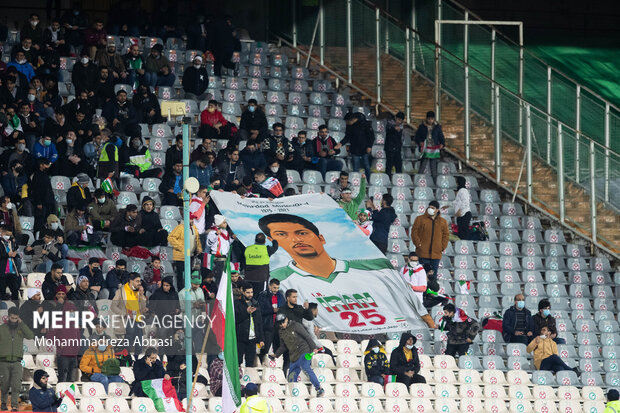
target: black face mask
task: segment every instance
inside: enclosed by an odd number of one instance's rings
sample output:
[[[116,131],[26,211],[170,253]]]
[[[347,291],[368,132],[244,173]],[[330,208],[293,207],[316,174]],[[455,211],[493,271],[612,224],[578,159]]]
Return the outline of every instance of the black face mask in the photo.
[[[215,190],[219,190],[220,189],[220,185],[214,185],[212,188]]]

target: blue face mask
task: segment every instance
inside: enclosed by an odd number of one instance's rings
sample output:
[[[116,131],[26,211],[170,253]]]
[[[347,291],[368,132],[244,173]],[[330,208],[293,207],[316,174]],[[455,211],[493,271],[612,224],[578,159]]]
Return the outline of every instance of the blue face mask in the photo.
[[[107,348],[107,345],[98,345],[98,349],[100,352],[104,352]]]
[[[50,141],[52,140],[45,140],[44,143],[45,146],[50,146],[52,142]]]
[[[256,107],[254,106],[249,106],[248,109],[248,111],[252,113],[255,112]]]
[[[519,309],[523,309],[525,306],[525,302],[523,301],[517,301],[517,308]]]
[[[546,318],[547,317],[550,315],[550,310],[548,309],[543,309],[543,314]]]

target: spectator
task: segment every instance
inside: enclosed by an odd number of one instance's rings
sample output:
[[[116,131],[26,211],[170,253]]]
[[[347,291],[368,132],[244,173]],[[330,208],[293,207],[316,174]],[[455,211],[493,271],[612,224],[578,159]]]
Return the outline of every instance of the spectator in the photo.
[[[276,316],[281,308],[284,306],[286,301],[283,294],[279,291],[280,285],[280,281],[273,277],[269,282],[269,286],[267,290],[263,291],[258,294],[258,303],[263,323],[263,337],[264,345],[260,351],[260,358],[262,359],[264,355],[268,354],[273,343],[274,350],[279,346],[279,336],[274,330]]]
[[[236,189],[241,183],[245,175],[245,167],[239,159],[239,150],[233,147],[227,151],[228,155],[227,159],[221,162],[218,166],[218,172],[225,184],[225,189],[230,191]]]
[[[286,185],[288,181],[286,169],[283,165],[283,163],[276,158],[268,160],[268,167],[265,177],[268,178],[273,178],[277,179],[280,184]]]
[[[154,209],[154,202],[152,198],[148,196],[144,196],[142,199],[142,208],[140,212],[141,222],[141,227],[138,232],[142,239],[140,245],[148,248],[158,246],[167,246],[167,241],[168,233],[162,226],[159,214]]]
[[[22,128],[24,136],[29,144],[27,145],[30,147],[34,146],[34,143],[41,134],[42,128],[40,119],[37,113],[33,112],[29,102],[22,102],[19,107],[20,107],[20,111],[19,118]]]
[[[314,319],[312,314],[308,307],[308,302],[306,301],[303,306],[297,304],[298,292],[294,289],[287,289],[285,295],[286,305],[283,306],[279,311],[280,314],[284,314],[287,318],[291,320],[301,324],[303,318],[310,321]]]
[[[533,353],[534,364],[537,370],[542,370],[551,371],[555,374],[559,371],[564,371],[573,370],[579,377],[581,373],[577,367],[571,368],[559,357],[558,352],[557,345],[550,336],[551,332],[548,327],[543,326],[541,330],[540,335],[535,337],[528,345],[526,351]]]
[[[246,192],[245,196],[250,197],[273,198],[274,194],[272,193],[266,188],[263,185],[267,178],[267,175],[264,170],[258,169],[254,174],[254,179],[253,183],[249,176],[244,177],[243,184],[243,188]]]
[[[183,168],[183,163],[180,161],[176,161],[173,166],[172,171],[165,173],[158,190],[163,194],[162,201],[162,205],[182,206],[183,176],[182,172]]]
[[[262,143],[262,148],[266,159],[271,159],[275,158],[281,162],[289,162],[293,160],[294,152],[295,151],[291,143],[284,135],[284,125],[281,123],[274,123],[272,127],[274,133]]]
[[[87,16],[83,14],[77,7],[72,10],[67,10],[60,20],[65,30],[65,36],[71,46],[77,47],[82,45],[82,33],[87,25]]]
[[[141,342],[143,333],[142,324],[144,320],[144,316],[147,310],[146,305],[146,298],[142,284],[140,274],[133,272],[129,274],[129,280],[117,290],[111,305],[111,309],[112,313],[123,317],[124,323],[115,328],[116,335],[123,335],[129,344],[128,351],[133,345],[135,359],[137,360],[141,350]]]
[[[148,304],[149,312],[154,315],[159,317],[171,315],[177,315],[181,313],[179,298],[178,293],[174,287],[173,276],[165,276],[160,283],[162,285],[158,288],[150,295]],[[173,329],[162,326],[158,328],[157,334],[159,338],[168,338],[172,335]],[[145,270],[145,282],[147,282],[147,275]],[[155,262],[155,256],[152,262]]]
[[[214,65],[214,76],[221,76],[221,70],[222,66],[229,69],[234,69],[235,65],[231,60],[232,55],[235,50],[240,50],[240,43],[235,34],[230,18],[215,19],[210,22],[206,30],[208,34],[207,39],[207,49],[212,52],[215,60]]]
[[[34,339],[34,334],[25,323],[20,320],[18,307],[12,307],[8,309],[8,320],[5,324],[0,325],[0,378],[0,387],[1,399],[0,410],[8,411],[7,404],[9,393],[9,389],[11,389],[11,411],[18,411],[18,397],[21,391],[21,384],[23,372],[22,362],[23,358],[23,343],[24,339],[30,340]]]
[[[34,328],[34,315],[37,313],[41,313],[44,311],[42,303],[42,292],[40,288],[34,288],[30,287],[25,291],[28,299],[19,306],[19,314],[20,318],[33,333],[37,337],[44,337],[47,331],[41,324],[38,324],[37,328]]]
[[[257,385],[251,382],[246,384],[244,388],[241,391],[242,396],[245,397],[245,400],[241,406],[239,411],[240,413],[263,412],[271,412],[271,407],[267,400],[263,397],[258,395],[259,390]]]
[[[293,160],[288,164],[289,168],[297,171],[302,176],[304,170],[310,170],[315,169],[315,164],[318,159],[315,156],[313,145],[313,141],[307,141],[307,132],[303,130],[298,132],[296,137],[291,140],[294,151]]]
[[[91,257],[88,261],[87,265],[80,269],[79,276],[83,276],[87,277],[89,284],[89,288],[95,299],[107,299],[109,296],[109,291],[105,287],[105,282],[101,268],[99,258]]]
[[[451,302],[443,306],[444,315],[442,319],[445,324],[444,331],[448,331],[448,340],[445,354],[454,357],[458,354],[459,356],[466,355],[470,345],[476,337],[480,328],[478,322],[470,317],[461,309],[455,307]]]
[[[551,316],[550,305],[550,301],[547,299],[541,299],[538,304],[538,312],[532,317],[534,324],[533,335],[537,337],[540,333],[542,327],[548,327],[550,334],[550,338],[554,340],[558,344],[566,344],[566,340],[562,338],[557,337],[557,331],[555,318]]]
[[[21,224],[17,214],[17,206],[11,202],[11,198],[5,195],[0,197],[0,226],[8,228],[14,235],[18,245],[25,245],[28,240],[28,235],[23,233]]]
[[[95,230],[93,226],[87,211],[87,206],[84,204],[78,204],[71,213],[68,214],[65,220],[65,235],[67,244],[71,246],[87,245],[92,246],[102,243],[103,234],[100,230]]]
[[[532,339],[535,326],[531,314],[529,310],[525,308],[525,298],[523,294],[519,293],[514,297],[514,305],[505,311],[502,321],[502,333],[505,343],[517,343],[528,344]]]
[[[207,43],[207,25],[208,21],[202,13],[196,17],[196,21],[192,23],[187,26],[187,45],[188,49],[204,50],[208,50]]]
[[[272,244],[269,248],[265,245],[266,241],[265,233],[257,233],[255,237],[255,244],[246,247],[244,252],[245,262],[245,281],[249,282],[257,296],[265,289],[269,276],[269,269],[270,257],[278,250],[278,244],[276,240],[272,240]]]
[[[96,54],[95,61],[100,67],[107,67],[110,72],[110,76],[112,77],[113,83],[125,83],[127,76],[123,59],[116,49],[116,45],[113,39],[107,39],[107,44],[105,49],[101,48]]]
[[[340,171],[342,168],[342,163],[335,159],[335,155],[340,153],[341,144],[336,142],[335,139],[330,136],[329,137],[327,125],[320,125],[318,131],[318,135],[313,139],[312,144],[314,155],[318,159],[316,164],[324,179],[327,171]]]
[[[424,214],[416,217],[411,230],[411,238],[414,244],[419,261],[422,265],[429,263],[432,267],[436,275],[439,268],[439,263],[442,257],[443,252],[447,248],[450,234],[447,221],[441,216],[438,202],[433,200],[429,204],[428,208]]]
[[[76,282],[76,288],[68,295],[68,299],[72,301],[77,307],[78,312],[82,314],[85,313],[91,313],[96,317],[98,314],[98,309],[95,301],[96,297],[94,293],[90,288],[90,285],[88,277],[83,275],[78,275]]]
[[[420,165],[418,173],[425,173],[427,164],[429,165],[431,175],[434,182],[437,176],[437,168],[438,162],[441,156],[441,150],[445,145],[445,138],[440,124],[435,121],[435,114],[432,110],[426,113],[426,119],[417,129],[414,140],[418,144],[421,155]]]
[[[217,283],[219,285],[220,279],[225,268],[226,259],[230,249],[231,242],[229,233],[227,229],[227,223],[224,216],[217,214],[214,217],[214,225],[212,226],[207,234],[205,251],[208,255],[208,257],[204,258],[208,260],[206,267],[213,272]]]
[[[94,92],[95,108],[101,109],[109,102],[115,97],[114,86],[114,82],[112,77],[110,74],[110,69],[106,66],[101,66],[99,69],[99,76],[94,88]]]
[[[111,237],[112,244],[125,248],[130,248],[140,244],[143,238],[139,232],[142,228],[141,217],[138,212],[137,206],[133,204],[128,204],[125,209],[120,210],[116,218],[110,225]]]
[[[90,179],[87,174],[81,173],[77,175],[76,181],[72,185],[67,192],[67,203],[69,211],[73,211],[74,208],[79,205],[86,205],[90,204],[93,200],[89,187]]]
[[[396,212],[392,206],[393,198],[391,195],[386,193],[382,197],[380,209],[376,208],[373,202],[369,200],[366,205],[367,208],[372,211],[370,218],[373,223],[373,231],[371,234],[370,239],[384,255],[387,251],[387,244],[390,227],[396,218]]]
[[[133,369],[135,380],[133,383],[130,394],[136,397],[146,397],[142,389],[142,382],[148,380],[161,379],[170,380],[170,376],[166,372],[162,362],[158,357],[158,352],[156,348],[150,347],[145,350],[144,356],[135,362]]]
[[[331,350],[325,347],[320,343],[319,338],[320,329],[316,325],[314,321],[318,315],[318,303],[309,303],[308,308],[313,316],[313,320],[302,319],[302,324],[313,341],[314,347],[318,349],[318,353],[325,354],[329,355],[332,359],[335,366],[336,364],[336,359]]]
[[[59,154],[59,158],[55,165],[55,169],[57,174],[70,177],[79,175],[80,174],[85,174],[89,176],[94,176],[94,170],[88,163],[84,152],[81,138],[78,138],[73,130],[69,130],[66,135],[66,139],[61,140],[57,147]]]
[[[466,187],[466,182],[465,178],[461,176],[456,176],[457,188],[457,193],[453,204],[458,228],[458,237],[462,240],[466,240],[470,239],[469,234],[469,226],[472,216],[470,206],[472,200],[469,191]]]
[[[260,350],[264,347],[263,334],[263,323],[260,311],[258,307],[258,303],[253,297],[253,290],[252,285],[246,282],[242,284],[242,297],[234,302],[238,356],[238,361],[240,365],[244,359],[246,367],[253,367],[255,363],[257,346]]]
[[[59,141],[59,138],[66,136],[70,128],[70,124],[66,121],[65,110],[70,111],[73,113],[78,109],[73,110],[73,108],[77,108],[81,104],[81,100],[79,94],[76,98],[68,104],[62,108],[59,108],[50,119],[46,120],[43,131],[43,135],[51,137],[53,141]]]
[[[218,289],[218,285],[215,283],[213,273],[205,268],[201,268],[202,279],[201,288],[203,291],[206,300],[214,300],[216,297]]]
[[[33,175],[28,190],[29,198],[34,208],[34,216],[35,220],[34,227],[35,231],[41,230],[45,223],[46,217],[50,214],[56,212],[56,203],[48,171],[52,163],[46,158],[42,158],[38,160],[38,168]]]
[[[172,230],[168,236],[168,242],[173,249],[173,265],[175,270],[177,281],[177,288],[180,290],[184,288],[185,284],[185,271],[184,266],[185,248],[189,248],[189,252],[190,258],[202,253],[202,246],[200,242],[198,231],[193,220],[190,219],[190,246],[184,246],[184,225],[182,222]]]
[[[223,368],[224,366],[223,362],[224,360],[224,353],[220,352],[217,357],[211,363],[209,367],[210,390],[213,395],[217,397],[221,397],[222,393]],[[241,367],[239,367],[239,373],[240,379],[243,375],[243,371]]]
[[[110,142],[111,131],[108,128],[101,130],[99,137],[101,148],[99,152],[100,154],[97,163],[97,175],[100,180],[105,180],[106,178],[119,177],[119,164],[118,147],[112,142]]]
[[[119,376],[120,370],[120,366],[115,357],[114,351],[112,347],[109,343],[109,339],[105,337],[92,344],[84,353],[80,361],[79,368],[82,372],[82,376],[86,376],[91,382],[97,382],[102,384],[107,394],[109,383],[122,383],[123,379]]]
[[[82,335],[81,331],[76,325],[47,330],[46,339],[55,339],[67,345],[58,346],[56,350],[56,362],[58,370],[58,382],[73,382],[77,380],[74,373],[78,366],[78,356],[82,353],[82,349],[79,343]],[[63,312],[61,322],[63,325],[70,316],[74,319],[79,317],[76,313],[77,309],[75,304],[70,301],[63,301],[62,293],[57,293],[56,300],[60,304],[58,310]],[[94,339],[93,334],[88,339]]]
[[[7,70],[7,74],[4,79],[5,86],[0,89],[0,106],[4,106],[6,109],[7,117],[9,125],[12,120],[14,112],[14,107],[11,112],[12,106],[27,98],[24,91],[17,87],[16,82],[19,75],[23,76],[25,82],[27,82],[26,77],[20,73],[18,73],[15,67],[9,67]],[[19,135],[19,129],[11,127],[10,131],[8,127],[4,130],[5,134],[2,141],[12,143]],[[15,71],[15,74],[9,74],[9,69]],[[13,135],[11,141],[7,136],[11,134]]]
[[[315,354],[319,349],[313,349],[313,340],[308,334],[303,326],[299,323],[288,319],[286,315],[281,313],[276,316],[276,324],[279,328],[280,342],[280,346],[274,354],[270,355],[270,358],[276,358],[288,351],[291,364],[289,370],[288,381],[293,383],[297,382],[300,371],[303,369],[308,376],[316,391],[316,396],[321,397],[325,392],[311,367],[310,359],[306,359],[306,354]]]
[[[65,268],[65,262],[62,253],[62,243],[57,242],[54,232],[48,229],[40,231],[40,239],[33,242],[32,245],[26,247],[24,251],[26,255],[32,255],[31,267],[34,271],[41,272],[46,272],[51,271],[52,265],[55,263],[59,263],[62,267],[60,268]]]
[[[125,259],[120,259],[115,262],[115,267],[107,273],[105,278],[106,282],[106,287],[109,292],[109,297],[113,297],[116,295],[116,291],[123,285],[129,281],[129,275],[130,273],[126,271],[127,263]]]
[[[231,271],[230,273],[233,297],[235,300],[240,299],[242,295],[241,286],[243,280],[240,280],[240,276],[238,263],[231,263]]]
[[[16,47],[12,50],[12,54],[14,58],[18,51],[22,51],[26,59],[33,67],[38,64],[38,60],[40,47],[37,43],[36,47],[37,48],[33,47],[33,39],[28,36],[24,36],[26,37],[21,37],[20,46]]]
[[[163,50],[163,46],[159,43],[152,46],[149,56],[146,59],[145,65],[144,82],[147,86],[155,87],[164,86],[170,87],[174,84],[175,76],[172,70],[170,62],[166,57],[162,55]]]
[[[72,82],[76,91],[85,91],[89,97],[93,97],[99,75],[99,69],[95,64],[90,61],[92,60],[89,56],[89,51],[83,50],[80,54],[80,59],[79,63],[75,64],[72,70]]]
[[[206,245],[206,229],[205,225],[206,217],[208,214],[208,205],[210,198],[206,187],[201,185],[196,193],[191,196],[190,203],[190,217],[194,222],[198,232],[201,245]]]
[[[57,412],[57,408],[62,402],[62,398],[57,396],[51,384],[48,386],[49,375],[45,370],[39,369],[34,372],[33,377],[33,385],[29,391],[29,398],[34,412]]]
[[[161,288],[162,281],[163,275],[163,270],[161,264],[161,259],[157,256],[151,256],[151,263],[148,263],[143,273],[143,281],[146,286],[146,290],[147,296],[151,296],[157,289]]]
[[[384,385],[386,376],[390,374],[390,366],[385,349],[381,343],[375,338],[369,340],[364,353],[364,357],[363,361],[366,375],[368,381]]]
[[[607,394],[607,399],[608,401],[604,413],[615,413],[620,412],[620,393],[615,389],[610,389]]]
[[[183,74],[182,83],[185,94],[185,99],[196,100],[206,100],[213,95],[206,93],[209,83],[209,76],[205,67],[202,66],[203,60],[200,55],[196,55],[193,60],[193,65],[186,68]]]
[[[259,107],[256,99],[249,99],[246,108],[241,116],[239,131],[240,139],[259,143],[268,137],[268,126],[265,114],[261,107]]]
[[[340,144],[347,145],[347,151],[351,156],[352,168],[354,172],[358,172],[361,166],[364,168],[367,177],[370,177],[370,156],[374,139],[374,134],[365,117],[362,113],[347,113],[344,119],[346,123],[345,137],[341,140]]]
[[[179,291],[179,296],[181,311],[185,311],[186,300],[188,300],[191,308],[191,314],[185,314],[185,316],[193,318],[194,320],[205,313],[206,307],[206,301],[202,287],[201,289],[202,278],[199,271],[196,270],[192,272],[190,282],[191,285],[189,290],[184,288]],[[197,354],[200,352],[205,333],[197,324],[192,326],[192,340],[193,352]]]
[[[43,44],[43,29],[41,28],[39,16],[37,13],[32,13],[29,18],[29,19],[25,21],[22,27],[20,34],[20,39],[30,38],[32,42],[32,46],[35,50],[39,50]]]
[[[362,203],[366,197],[366,178],[364,174],[362,174],[362,179],[361,186],[357,195],[354,199],[351,188],[345,188],[341,190],[341,196],[338,202],[339,205],[346,213],[352,220],[356,220],[358,216],[358,212]]]
[[[96,55],[99,50],[105,49],[107,42],[107,34],[104,28],[103,20],[97,19],[93,25],[84,32],[84,51],[86,51],[91,60],[94,60]]]
[[[219,103],[215,100],[210,100],[206,109],[201,112],[200,117],[201,124],[198,133],[198,137],[202,138],[207,137],[213,139],[231,139],[235,138],[237,131],[236,126],[225,119],[221,111],[217,109]]]
[[[21,135],[15,142],[15,148],[10,150],[5,150],[0,156],[0,165],[3,170],[2,176],[8,169],[13,161],[18,161],[23,168],[23,172],[27,175],[31,175],[35,167],[35,160],[31,153],[27,148],[25,138]]]
[[[140,85],[132,100],[134,106],[140,123],[144,123],[151,125],[165,122],[165,118],[161,114],[160,104],[156,95],[152,92],[148,86],[144,85]]]
[[[11,293],[11,300],[19,300],[19,290],[21,286],[21,279],[19,274],[21,263],[21,259],[17,244],[12,234],[12,229],[4,225],[0,230],[2,237],[0,241],[0,296],[3,299],[8,299],[5,294],[7,286]]]
[[[410,252],[408,262],[406,265],[401,268],[401,276],[407,285],[411,286],[415,296],[419,298],[421,304],[425,301],[423,295],[427,288],[427,274],[423,267],[419,262],[419,260],[415,252]]]
[[[211,163],[210,157],[207,155],[203,155],[197,160],[192,162],[189,167],[189,176],[197,179],[200,185],[205,187],[209,186],[211,177],[213,173],[213,169]]]
[[[368,210],[358,212],[357,219],[355,222],[357,226],[369,239],[372,234],[373,230],[373,223],[369,220],[370,215],[370,211]]]
[[[78,89],[76,93],[76,98],[62,107],[62,111],[65,115],[69,123],[78,124],[78,126],[88,126],[92,117],[95,113],[95,109],[88,91],[84,89]],[[53,136],[64,136],[67,130],[73,126],[68,124],[65,127],[61,132],[63,132]],[[95,80],[95,87],[96,85],[96,81],[99,76],[99,69],[95,69],[96,73]],[[77,114],[81,111],[85,116],[78,120]],[[83,135],[78,132],[78,134]]]
[[[138,116],[134,106],[127,101],[127,92],[121,89],[117,91],[115,100],[110,100],[103,108],[102,115],[111,127],[113,132],[123,135],[129,135],[134,136],[133,134],[138,133],[139,128],[138,123]]]
[[[22,201],[22,188],[27,182],[28,178],[24,170],[23,164],[17,159],[12,159],[10,166],[10,170],[5,170],[1,178],[2,182],[2,187],[5,195],[11,200],[17,202]]]
[[[57,292],[57,288],[61,286],[65,287],[65,294],[73,290],[69,283],[67,278],[62,272],[63,268],[62,265],[56,263],[52,265],[51,270],[46,275],[42,286],[42,290],[43,296],[45,300],[53,300],[55,297]]]
[[[166,150],[165,157],[165,172],[169,173],[173,171],[173,166],[178,163],[183,163],[183,138],[181,134],[178,134],[175,138],[175,144]]]
[[[202,142],[197,148],[192,151],[190,157],[190,161],[193,162],[199,159],[204,155],[213,155],[215,158],[215,152],[214,152],[211,138],[203,137]]]
[[[45,159],[49,160],[52,164],[57,161],[58,157],[58,153],[55,145],[52,141],[51,136],[42,136],[36,143],[35,141],[33,149],[35,159]]]
[[[386,172],[391,178],[393,167],[397,173],[402,173],[402,157],[401,153],[403,145],[403,125],[405,116],[403,112],[399,112],[395,115],[394,119],[387,122],[385,142],[384,148],[386,155]]]
[[[349,179],[349,173],[345,171],[341,171],[337,182],[330,187],[330,193],[332,198],[337,201],[341,199],[341,194],[344,189],[350,188]]]
[[[32,64],[27,61],[25,54],[23,50],[18,50],[15,55],[13,60],[7,64],[7,68],[14,67],[18,70],[17,71],[25,76],[28,83],[35,76],[35,72]]]
[[[92,201],[88,206],[89,214],[93,227],[98,230],[108,230],[111,224],[116,218],[118,214],[117,208],[113,200],[107,197],[103,189],[99,188],[94,191],[94,197]]]
[[[50,77],[56,80],[64,80],[64,78],[60,71],[60,55],[58,51],[53,48],[51,44],[46,44],[43,48],[42,52],[38,55],[38,69],[36,69],[36,74],[42,78]],[[36,78],[31,79],[34,81]]]
[[[134,90],[137,89],[138,84],[146,86],[150,86],[149,82],[145,82],[146,66],[146,59],[140,52],[138,44],[132,44],[129,49],[129,52],[123,56],[124,60],[124,65],[128,73],[127,82]]]
[[[68,55],[69,49],[66,43],[64,30],[61,29],[60,23],[58,18],[53,18],[49,27],[44,31],[43,36],[43,44],[51,47],[62,55]]]
[[[420,364],[417,350],[414,346],[417,338],[407,331],[401,335],[399,346],[392,351],[389,363],[391,375],[396,375],[396,381],[405,384],[408,388],[411,384],[420,383],[426,383],[425,378],[419,374],[420,370]]]

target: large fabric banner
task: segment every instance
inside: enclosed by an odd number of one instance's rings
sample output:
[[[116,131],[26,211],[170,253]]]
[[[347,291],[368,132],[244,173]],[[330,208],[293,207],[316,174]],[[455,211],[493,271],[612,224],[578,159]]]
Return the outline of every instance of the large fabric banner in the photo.
[[[327,331],[372,334],[426,328],[419,315],[426,313],[419,300],[390,263],[337,204],[327,194],[307,194],[271,200],[252,198],[244,198],[232,193],[211,191],[211,196],[238,239],[246,246],[252,245],[257,233],[263,232],[270,241],[277,240],[280,249],[271,257],[270,266],[271,276],[280,280],[282,292],[292,288],[298,290],[298,305],[306,301],[319,303],[317,325]]]

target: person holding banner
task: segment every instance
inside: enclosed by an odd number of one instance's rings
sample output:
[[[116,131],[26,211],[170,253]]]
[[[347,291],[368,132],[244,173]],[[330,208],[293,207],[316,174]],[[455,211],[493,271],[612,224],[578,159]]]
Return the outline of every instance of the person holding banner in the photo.
[[[350,187],[345,188],[341,190],[341,198],[338,202],[339,206],[345,211],[350,218],[354,221],[358,218],[358,212],[363,201],[366,196],[366,175],[362,174],[361,186],[360,186],[358,194],[355,198],[353,198],[352,191]]]
[[[206,254],[204,258],[204,266],[213,272],[218,286],[225,266],[226,258],[230,250],[231,242],[231,238],[227,229],[227,225],[225,217],[217,213],[214,217],[214,223],[207,235],[206,246],[205,250]]]

